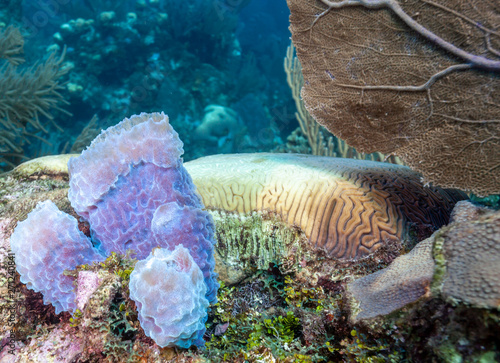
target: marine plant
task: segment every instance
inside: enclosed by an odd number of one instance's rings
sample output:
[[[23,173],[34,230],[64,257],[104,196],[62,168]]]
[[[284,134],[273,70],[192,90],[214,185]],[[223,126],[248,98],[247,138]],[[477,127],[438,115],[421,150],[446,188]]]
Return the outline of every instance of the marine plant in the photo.
[[[17,67],[24,61],[22,56],[24,41],[18,28],[10,26],[0,32],[0,57],[5,59],[4,63],[0,65],[0,92],[2,96],[0,100],[0,139],[2,146],[0,146],[0,169],[6,169],[15,165],[21,160],[26,158],[23,145],[30,143],[30,140],[40,139],[46,142],[38,133],[48,134],[49,131],[46,124],[41,118],[48,119],[50,125],[58,130],[62,130],[53,120],[53,112],[58,111],[68,115],[72,115],[59,106],[63,104],[68,104],[59,91],[64,87],[59,78],[69,71],[68,67],[64,66],[65,48],[59,56],[53,51],[44,62],[21,70]]]

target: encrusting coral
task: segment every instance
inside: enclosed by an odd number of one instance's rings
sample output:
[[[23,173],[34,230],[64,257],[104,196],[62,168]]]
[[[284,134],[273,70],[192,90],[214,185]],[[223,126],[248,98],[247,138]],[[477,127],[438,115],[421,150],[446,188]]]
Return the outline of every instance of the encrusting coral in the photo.
[[[441,295],[446,299],[453,302],[464,302],[475,307],[484,308],[500,308],[500,270],[498,261],[500,261],[500,212],[477,206],[468,201],[458,202],[453,212],[452,223],[436,232],[430,237],[416,246],[410,253],[397,258],[386,268],[355,280],[349,283],[347,289],[349,295],[351,308],[351,319],[355,322],[388,314],[422,298]]]
[[[358,279],[348,285],[348,291],[354,300],[351,318],[355,321],[372,318],[381,315],[385,315],[406,305],[416,301],[430,291],[430,287],[434,270],[434,262],[432,258],[432,249],[435,238],[431,237],[420,243],[409,253],[396,258],[389,267]]]
[[[190,254],[189,259],[194,259],[204,286],[202,310],[215,301],[218,285],[215,274],[213,222],[208,212],[203,211],[191,179],[182,165],[182,143],[168,121],[168,117],[162,113],[143,114],[124,120],[117,125],[102,132],[80,156],[69,160],[70,186],[68,197],[74,210],[89,223],[92,241],[80,231],[76,220],[62,212],[50,201],[41,203],[15,230],[11,240],[12,249],[16,252],[16,262],[22,281],[47,295],[46,301],[56,305],[56,312],[63,310],[75,311],[75,298],[69,277],[62,274],[63,269],[75,269],[78,265],[99,261],[115,252],[126,253],[129,248],[135,256],[143,260],[155,247],[178,248],[182,245]],[[191,340],[186,337],[192,326],[191,321],[189,326],[180,324],[177,329],[180,333],[167,344],[178,343],[184,347],[194,344],[201,344],[199,337]],[[52,278],[38,280],[35,271],[43,271]],[[187,301],[174,299],[170,302],[181,308]],[[134,298],[143,298],[136,288]],[[36,256],[37,248],[43,251]],[[53,272],[50,266],[58,268]],[[200,292],[197,284],[196,295]]]
[[[500,211],[487,213],[471,220],[460,223],[452,224],[439,232],[434,253],[437,264],[437,269],[433,289],[442,292],[443,296],[452,301],[461,301],[476,307],[489,308],[500,308]]]
[[[409,166],[422,173],[426,181],[445,187],[459,188],[483,195],[500,193],[500,175],[498,163],[500,159],[500,130],[499,125],[500,83],[498,75],[500,71],[500,35],[497,30],[500,24],[494,2],[472,4],[457,0],[442,2],[429,1],[365,0],[288,0],[292,37],[302,68],[305,81],[302,94],[307,109],[320,124],[358,150],[365,153],[378,152],[397,155]]]
[[[433,232],[432,228],[437,228],[447,223],[455,202],[467,198],[465,194],[457,191],[423,186],[420,175],[403,166],[369,161],[304,155],[259,153],[209,156],[186,163],[186,167],[196,184],[205,206],[209,208],[245,213],[262,210],[268,210],[277,215],[290,225],[297,225],[303,230],[314,248],[323,249],[332,257],[345,260],[362,258],[374,252],[382,246],[394,242],[399,243],[410,234],[411,228],[421,238],[426,237]]]

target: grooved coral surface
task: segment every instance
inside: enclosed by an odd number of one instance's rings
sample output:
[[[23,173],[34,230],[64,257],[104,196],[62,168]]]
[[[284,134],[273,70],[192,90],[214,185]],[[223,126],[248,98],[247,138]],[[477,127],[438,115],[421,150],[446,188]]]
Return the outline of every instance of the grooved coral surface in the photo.
[[[467,198],[465,194],[457,191],[422,186],[421,175],[404,166],[360,160],[293,154],[261,154],[214,155],[198,159],[185,164],[196,185],[206,207],[244,213],[260,210],[268,210],[280,216],[287,224],[299,226],[309,239],[313,247],[325,249],[331,256],[343,259],[357,259],[368,255],[390,241],[400,241],[407,236],[411,226],[422,236],[428,236],[435,229],[448,222],[451,211],[456,201]]]
[[[15,255],[16,267],[21,277],[21,282],[25,283],[27,287],[43,294],[45,304],[51,304],[55,306],[56,314],[62,311],[74,312],[76,308],[73,284],[73,279],[63,274],[64,270],[74,269],[77,265],[90,263],[94,261],[103,261],[104,259],[93,247],[90,241],[78,228],[78,224],[75,218],[60,211],[52,201],[46,201],[38,204],[25,221],[19,222],[10,239],[11,248]]]
[[[194,261],[188,250],[179,244],[172,252],[166,249],[156,249],[144,260],[137,262],[135,268],[130,277],[130,296],[136,303],[141,325],[146,335],[151,337],[159,346],[164,347],[178,346],[184,348],[188,348],[192,345],[204,345],[203,335],[205,331],[205,323],[208,317],[207,310],[209,303],[205,296],[207,287],[204,282],[203,275],[200,269]]]
[[[358,279],[348,284],[348,292],[354,298],[356,307],[353,316],[354,321],[372,318],[381,315],[385,315],[391,312],[417,300],[430,291],[430,286],[434,271],[434,262],[432,256],[432,251],[434,239],[432,237],[420,243],[409,253],[399,257],[394,260],[389,267]]]
[[[473,220],[452,225],[441,235],[444,240],[441,251],[437,251],[437,256],[442,256],[446,270],[443,277],[441,288],[442,293],[449,298],[461,301],[480,307],[500,308],[500,211]]]

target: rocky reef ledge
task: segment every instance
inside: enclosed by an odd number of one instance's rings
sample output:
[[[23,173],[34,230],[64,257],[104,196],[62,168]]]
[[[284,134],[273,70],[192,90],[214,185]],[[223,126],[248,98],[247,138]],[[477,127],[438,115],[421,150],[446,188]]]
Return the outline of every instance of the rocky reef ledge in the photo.
[[[136,306],[129,296],[129,278],[136,262],[128,255],[113,254],[103,262],[79,266],[66,274],[74,278],[77,309],[73,316],[66,312],[56,314],[53,305],[43,305],[42,295],[29,290],[20,281],[10,249],[10,237],[18,221],[24,220],[40,200],[52,200],[60,210],[78,218],[67,198],[68,186],[67,163],[72,154],[31,160],[0,178],[0,308],[2,321],[0,362],[127,362],[201,362],[220,361],[235,362],[256,361],[297,362],[345,361],[368,362],[406,361],[491,362],[500,361],[500,282],[500,212],[468,201],[458,202],[451,215],[451,222],[420,242],[418,236],[409,234],[403,242],[396,245],[390,243],[359,259],[339,259],[323,250],[311,248],[310,237],[296,224],[289,224],[274,213],[265,210],[240,213],[213,208],[209,210],[215,222],[217,242],[215,258],[221,286],[218,293],[218,301],[209,313],[204,348],[177,349],[160,347],[145,335],[139,323]],[[81,220],[78,228],[85,234],[89,234],[88,226]]]

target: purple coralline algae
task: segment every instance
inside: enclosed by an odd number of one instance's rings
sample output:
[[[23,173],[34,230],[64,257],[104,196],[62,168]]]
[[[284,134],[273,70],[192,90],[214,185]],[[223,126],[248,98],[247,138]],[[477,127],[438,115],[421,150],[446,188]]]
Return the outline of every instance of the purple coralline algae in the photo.
[[[16,267],[21,277],[21,281],[29,288],[43,294],[44,303],[54,305],[57,314],[63,311],[74,312],[76,308],[75,295],[73,288],[73,280],[62,273],[67,269],[74,269],[77,265],[90,263],[94,261],[103,261],[104,259],[93,247],[90,241],[78,228],[78,223],[75,218],[59,210],[52,201],[48,200],[38,204],[25,221],[20,222],[10,238],[11,248],[15,255]]]
[[[11,239],[12,248],[16,255],[17,268],[23,282],[30,288],[43,293],[45,303],[53,303],[57,313],[65,310],[74,312],[76,308],[73,280],[62,273],[66,269],[74,269],[77,265],[100,261],[113,252],[124,254],[131,249],[132,256],[140,260],[145,259],[156,246],[170,251],[179,249],[181,244],[195,263],[198,272],[204,282],[203,299],[196,302],[197,316],[203,322],[189,323],[187,336],[183,333],[174,340],[182,342],[180,346],[188,344],[201,344],[201,328],[206,320],[206,310],[209,303],[215,303],[218,286],[214,255],[214,223],[208,212],[202,210],[203,206],[190,176],[182,164],[182,143],[164,113],[141,114],[125,119],[117,125],[102,132],[81,155],[69,160],[70,186],[68,197],[74,210],[90,224],[91,239],[79,231],[76,219],[62,212],[50,201],[40,203],[24,222],[19,223]],[[150,299],[140,294],[151,291],[146,289],[136,289],[134,297],[139,301]],[[178,309],[184,309],[182,300],[174,299]],[[202,291],[196,282],[196,288],[191,299]],[[179,292],[178,297],[189,296]],[[198,327],[195,332],[191,331],[193,326]]]
[[[178,244],[172,252],[166,249],[154,249],[146,259],[138,262],[130,277],[130,297],[135,301],[138,312],[138,317],[145,334],[151,337],[161,347],[170,347],[177,346],[183,348],[188,348],[192,345],[204,345],[203,336],[208,315],[207,310],[209,303],[205,296],[207,288],[201,270],[194,261],[189,250]]]

